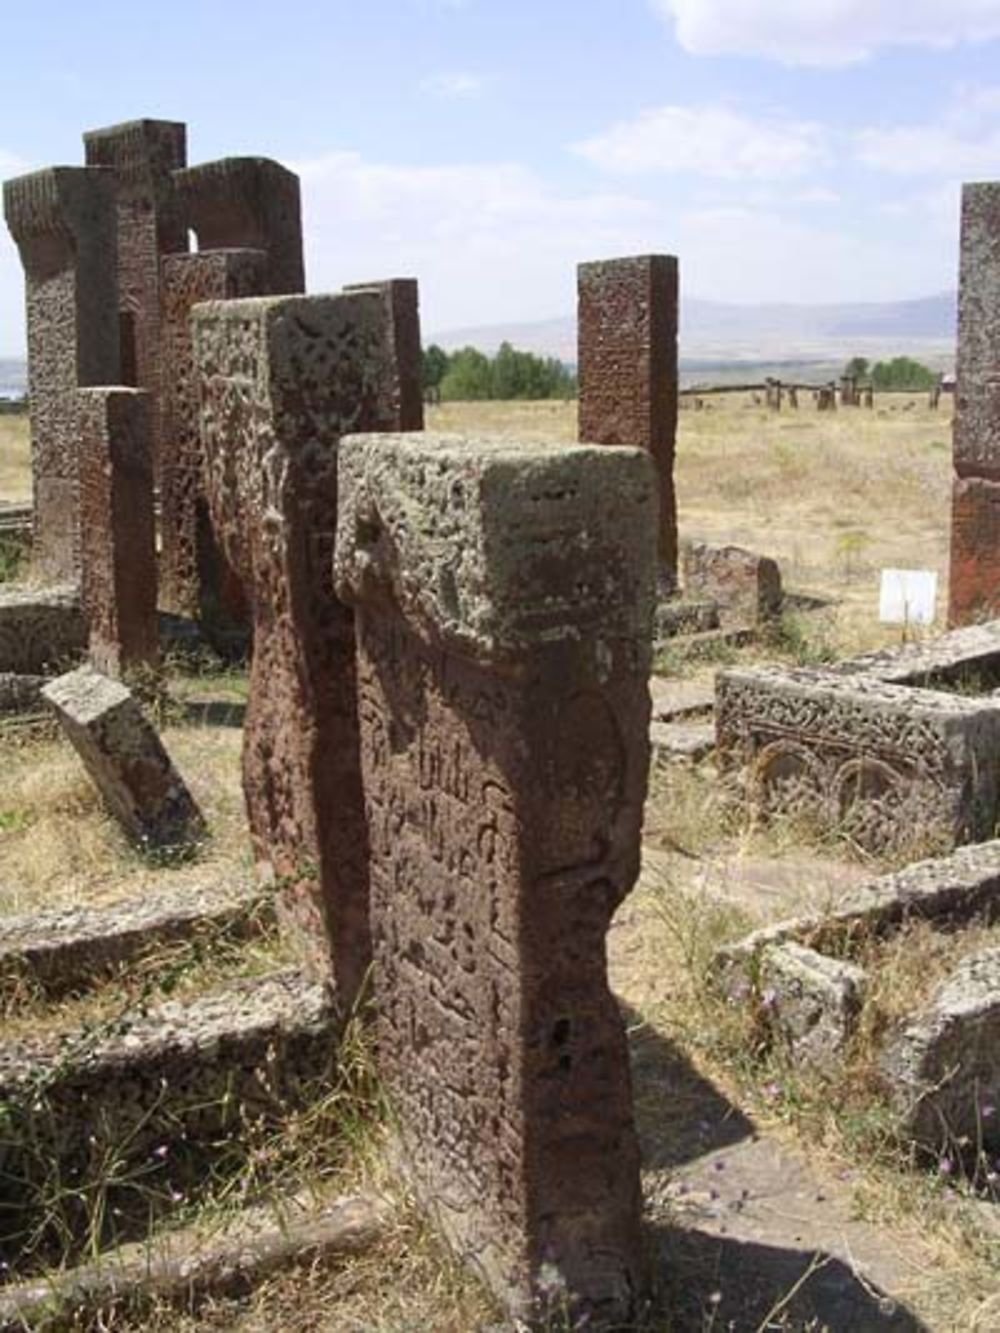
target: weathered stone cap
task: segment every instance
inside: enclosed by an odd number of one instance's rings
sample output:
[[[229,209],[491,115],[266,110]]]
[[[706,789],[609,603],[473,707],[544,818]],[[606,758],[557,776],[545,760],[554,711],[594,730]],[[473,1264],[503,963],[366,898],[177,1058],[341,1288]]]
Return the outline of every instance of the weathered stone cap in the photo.
[[[337,594],[348,603],[393,602],[422,634],[484,659],[514,655],[535,644],[585,635],[649,641],[655,602],[656,496],[653,462],[643,449],[528,443],[508,439],[413,432],[347,436],[340,443],[338,467],[338,526],[334,568]]]
[[[111,225],[115,206],[115,182],[113,170],[103,167],[64,166],[50,168],[7,180],[3,187],[3,209],[8,228],[16,242],[36,236],[56,234],[73,240],[80,232]]]

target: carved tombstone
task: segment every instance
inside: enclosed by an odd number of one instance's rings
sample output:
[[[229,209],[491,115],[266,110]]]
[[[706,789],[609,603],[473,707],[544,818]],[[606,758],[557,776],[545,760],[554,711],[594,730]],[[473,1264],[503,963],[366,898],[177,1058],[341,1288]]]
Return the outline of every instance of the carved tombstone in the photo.
[[[116,383],[119,378],[114,182],[111,174],[94,168],[58,167],[6,182],[4,189],[4,213],[25,269],[34,514],[33,552],[36,569],[47,580],[73,582],[79,577],[78,386]]]
[[[657,470],[659,498],[659,581],[662,592],[673,592],[677,583],[677,516],[673,473],[677,422],[678,382],[677,374],[678,280],[677,260],[673,256],[653,255],[583,264],[578,267],[578,312],[579,440],[586,442],[644,447],[652,456]]]
[[[962,199],[958,324],[957,379],[953,433],[954,472],[950,572],[949,623],[957,626],[996,616],[1000,610],[1000,375],[996,369],[1000,352],[1000,182],[965,184]]]
[[[370,842],[371,911],[380,1067],[398,1116],[401,1161],[419,1197],[455,1246],[520,1318],[546,1316],[545,1288],[577,1316],[627,1320],[640,1284],[638,1161],[623,1024],[606,977],[605,939],[612,913],[636,880],[647,778],[651,633],[656,591],[656,475],[645,451],[414,435],[352,437],[340,446],[336,587],[356,607],[362,760]]]
[[[151,393],[150,420],[154,465],[158,479],[161,454],[163,369],[162,364],[160,263],[163,255],[187,250],[187,232],[173,186],[173,172],[186,161],[186,128],[182,123],[143,119],[96,130],[83,135],[87,165],[111,167],[117,183],[119,296],[122,352],[121,372],[104,381],[141,387]]]
[[[416,279],[402,278],[370,283],[348,285],[344,290],[348,292],[369,290],[379,292],[386,305],[391,325],[395,352],[394,363],[398,372],[394,393],[397,401],[397,414],[401,429],[407,431],[420,431],[424,425],[422,379],[422,352],[420,332],[418,287]]]
[[[116,676],[140,666],[155,666],[158,656],[154,498],[148,396],[144,391],[127,388],[92,388],[79,391],[82,576],[82,599],[89,626],[89,648],[92,664],[107,675]]]
[[[192,318],[201,396],[201,421],[209,509],[224,552],[240,577],[252,608],[254,647],[243,756],[244,788],[257,861],[279,880],[284,918],[297,927],[310,957],[332,971],[342,998],[348,1004],[364,978],[369,961],[367,840],[361,786],[354,666],[353,614],[333,594],[330,569],[336,522],[336,462],[340,435],[354,429],[392,429],[398,426],[393,331],[380,293],[368,291],[322,297],[278,297],[196,305]]]
[[[160,507],[161,511],[160,602],[165,609],[200,620],[210,638],[246,627],[250,615],[238,580],[218,546],[210,520],[204,484],[197,388],[190,316],[195,303],[265,294],[267,282],[267,256],[260,250],[221,250],[170,256],[163,261],[164,433],[165,446],[160,475]]]
[[[196,233],[200,251],[237,248],[262,250],[267,257],[264,294],[296,294],[305,290],[299,177],[270,158],[232,157],[176,171],[174,183],[187,225]]]

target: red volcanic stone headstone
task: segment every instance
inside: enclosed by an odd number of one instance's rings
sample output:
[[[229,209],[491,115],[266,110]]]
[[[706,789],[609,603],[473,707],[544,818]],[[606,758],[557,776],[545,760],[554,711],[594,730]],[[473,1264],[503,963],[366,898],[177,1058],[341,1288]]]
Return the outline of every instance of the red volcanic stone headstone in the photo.
[[[953,432],[954,478],[949,601],[949,624],[960,625],[1000,614],[1000,447],[1000,182],[964,184],[962,196],[958,322],[957,378]]]
[[[142,665],[155,665],[158,655],[154,497],[148,394],[131,388],[93,388],[79,391],[82,576],[82,600],[89,627],[90,661],[103,673],[114,676]]]
[[[657,470],[659,498],[659,580],[662,591],[669,593],[676,589],[678,556],[676,497],[673,477],[678,403],[677,337],[678,325],[678,266],[675,256],[652,255],[581,264],[578,268],[578,318],[579,438],[582,442],[643,447],[652,455]]]
[[[336,523],[336,464],[340,436],[350,430],[398,428],[393,327],[380,293],[368,291],[318,297],[276,297],[196,305],[192,318],[201,400],[201,426],[209,507],[221,545],[243,584],[251,607],[254,640],[249,702],[244,731],[244,787],[257,863],[278,880],[283,917],[298,930],[309,956],[332,973],[345,1003],[357,993],[370,961],[367,839],[361,784],[355,681],[353,615],[334,595],[330,571]]]
[[[200,620],[209,632],[234,630],[246,626],[250,615],[239,582],[218,546],[209,517],[204,482],[198,399],[190,316],[195,303],[266,294],[268,257],[260,250],[221,250],[169,256],[163,260],[164,435],[165,444],[160,475],[160,603],[165,609]]]
[[[232,157],[176,171],[174,183],[187,224],[196,232],[200,251],[236,248],[261,250],[267,255],[264,294],[297,294],[305,290],[299,177],[272,159],[253,157]]]
[[[651,629],[656,590],[656,477],[645,451],[415,434],[353,437],[340,444],[336,588],[356,608],[362,760],[370,843],[371,911],[379,1069],[396,1111],[402,1164],[419,1198],[453,1244],[519,1318],[545,1317],[548,1297],[577,1317],[627,1321],[641,1287],[639,1167],[624,1028],[607,980],[605,940],[611,917],[637,877],[649,758]]]
[[[187,231],[173,185],[173,172],[186,162],[186,128],[183,123],[143,119],[94,130],[83,135],[87,165],[112,168],[117,184],[119,297],[122,353],[121,371],[103,382],[131,384],[151,392],[150,421],[154,466],[158,479],[161,455],[163,369],[161,335],[161,256],[187,250]]]
[[[394,363],[398,373],[394,390],[400,430],[418,431],[424,428],[423,397],[422,355],[419,316],[418,284],[416,279],[398,278],[379,282],[347,285],[344,290],[349,292],[366,290],[379,292],[386,304],[391,325],[395,352]]]
[[[80,546],[77,387],[119,381],[118,301],[114,180],[110,172],[80,167],[57,167],[4,183],[4,217],[20,252],[26,280],[28,354],[34,515],[33,553],[36,570],[49,581],[75,581],[79,576]]]

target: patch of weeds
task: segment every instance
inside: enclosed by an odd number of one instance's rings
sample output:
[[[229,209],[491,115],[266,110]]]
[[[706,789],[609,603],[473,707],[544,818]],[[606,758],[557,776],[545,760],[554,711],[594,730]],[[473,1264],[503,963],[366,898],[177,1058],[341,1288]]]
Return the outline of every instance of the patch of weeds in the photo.
[[[867,533],[853,528],[838,535],[835,542],[836,558],[841,562],[844,581],[849,583],[859,576],[862,571],[862,555],[871,542],[871,538]]]
[[[21,832],[27,829],[32,824],[32,815],[30,811],[20,808],[0,809],[0,832]]]
[[[29,561],[27,550],[24,542],[18,538],[0,537],[0,583],[14,582],[24,576],[28,569]]]
[[[831,627],[828,620],[809,617],[797,612],[786,611],[770,622],[767,628],[765,641],[769,650],[789,658],[797,666],[818,666],[836,661],[837,654],[831,635]]]

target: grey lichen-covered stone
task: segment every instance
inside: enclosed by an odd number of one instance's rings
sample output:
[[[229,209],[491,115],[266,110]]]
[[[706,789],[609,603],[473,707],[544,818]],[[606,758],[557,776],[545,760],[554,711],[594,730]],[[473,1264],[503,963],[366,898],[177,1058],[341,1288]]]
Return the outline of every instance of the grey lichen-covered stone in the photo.
[[[192,849],[205,834],[205,824],[190,792],[130,690],[87,666],[51,681],[42,696],[55,713],[109,809],[128,835],[145,848],[176,851]]]
[[[890,1097],[900,1116],[902,1128],[908,1136],[931,1152],[965,1146],[996,1147],[1000,1142],[996,1108],[1000,1102],[1000,948],[991,948],[966,957],[925,1007],[888,1044],[882,1060]]]
[[[485,661],[512,656],[534,645],[581,635],[591,621],[598,653],[602,637],[648,636],[655,594],[648,578],[650,541],[655,532],[655,480],[648,454],[641,449],[530,443],[444,434],[410,433],[348,436],[341,441],[338,472],[339,518],[334,570],[340,596],[349,601],[391,599],[422,633]]]
[[[3,1004],[4,981],[9,977],[17,989],[25,977],[51,997],[96,986],[114,969],[130,962],[152,949],[186,940],[223,935],[230,939],[249,939],[273,922],[272,897],[249,880],[223,884],[199,882],[169,893],[148,894],[98,909],[76,907],[0,919],[0,1008]]]
[[[34,675],[46,675],[79,659],[87,647],[88,631],[78,588],[72,585],[0,588],[0,672]]]
[[[650,728],[650,740],[652,753],[655,761],[665,763],[680,761],[698,762],[712,753],[715,747],[715,730],[713,722],[673,721],[669,722],[653,721]]]
[[[724,989],[732,996],[746,995],[757,967],[757,959],[769,948],[793,940],[819,950],[842,954],[868,939],[880,936],[910,920],[944,920],[954,924],[975,919],[994,919],[1000,911],[1000,839],[960,848],[947,856],[918,862],[894,873],[875,878],[850,891],[828,912],[799,916],[755,931],[737,943],[720,950],[715,961]]]
[[[1000,666],[1000,625],[950,634],[928,649],[867,655],[828,667],[790,670],[771,667],[720,671],[716,683],[716,716],[720,765],[741,771],[751,801],[765,813],[808,813],[824,826],[837,829],[871,850],[893,848],[913,838],[916,831],[944,846],[990,838],[995,827],[1000,799],[995,755],[1000,744],[1000,705],[987,693],[968,693],[969,684],[994,678]]]
[[[15,714],[36,712],[43,707],[41,692],[48,678],[42,675],[3,671],[0,675],[0,714]]]
[[[686,595],[711,599],[730,617],[736,616],[751,623],[772,618],[780,614],[782,603],[782,582],[779,568],[775,560],[734,545],[721,546],[689,540],[683,544],[683,581]]]
[[[866,982],[864,970],[853,963],[826,957],[815,950],[793,942],[764,948],[759,958],[758,980],[760,992],[757,998],[769,1026],[797,1059],[823,1065],[841,1051],[854,1031],[863,1002]]]

